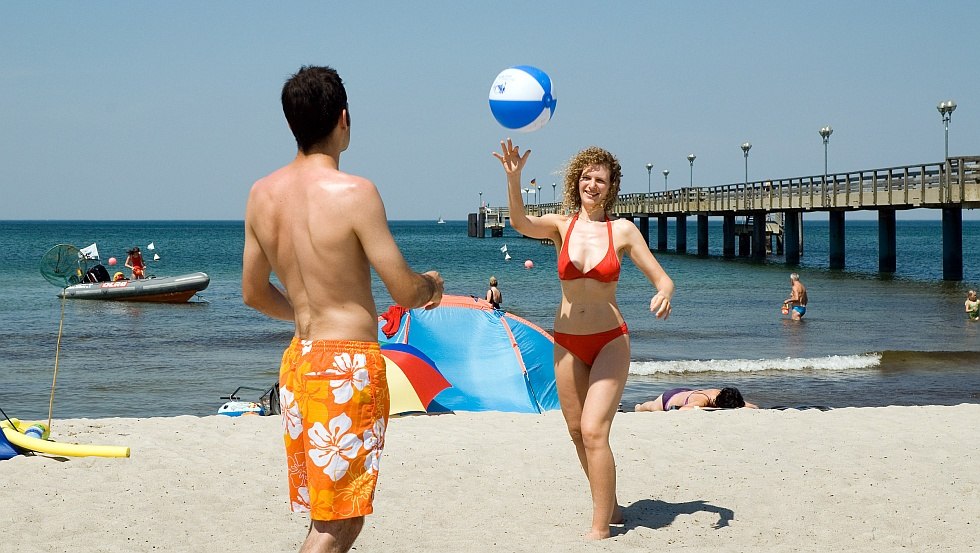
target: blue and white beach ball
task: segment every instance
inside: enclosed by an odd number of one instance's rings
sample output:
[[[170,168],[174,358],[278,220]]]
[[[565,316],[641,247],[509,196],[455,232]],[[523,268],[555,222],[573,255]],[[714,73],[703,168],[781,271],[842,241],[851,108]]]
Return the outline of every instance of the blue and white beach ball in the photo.
[[[548,75],[539,69],[531,66],[521,65],[506,69],[497,75],[490,89],[489,96],[489,104],[494,117],[504,128],[525,132],[529,132],[542,128],[551,119],[556,107],[553,83]]]

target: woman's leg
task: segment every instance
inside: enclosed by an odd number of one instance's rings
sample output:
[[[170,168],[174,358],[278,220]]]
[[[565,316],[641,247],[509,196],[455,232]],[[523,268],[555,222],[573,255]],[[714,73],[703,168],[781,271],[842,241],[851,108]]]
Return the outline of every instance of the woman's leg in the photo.
[[[602,539],[610,536],[609,525],[614,518],[619,518],[616,490],[616,473],[614,457],[609,442],[611,425],[624,389],[628,373],[630,356],[629,337],[625,335],[612,341],[603,348],[589,372],[589,382],[586,397],[581,409],[580,430],[586,461],[584,465],[588,474],[593,500],[593,518],[591,531],[586,536],[591,539]]]
[[[582,467],[588,477],[588,465],[583,442],[581,428],[582,411],[589,385],[589,369],[584,363],[557,343],[554,350],[556,386],[562,412],[565,419],[567,428],[574,445]]]
[[[656,398],[652,400],[639,404],[635,404],[635,411],[642,412],[663,411],[663,396],[661,395]]]

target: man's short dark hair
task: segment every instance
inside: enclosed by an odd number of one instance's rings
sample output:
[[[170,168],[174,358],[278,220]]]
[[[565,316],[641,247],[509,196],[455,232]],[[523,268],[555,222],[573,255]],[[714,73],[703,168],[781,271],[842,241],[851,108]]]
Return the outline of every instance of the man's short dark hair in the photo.
[[[281,98],[284,115],[296,140],[299,150],[305,153],[329,136],[335,128],[341,113],[348,105],[347,95],[342,81],[336,70],[323,66],[302,66],[298,72],[289,78],[283,87]]]
[[[715,400],[715,406],[721,408],[740,408],[745,406],[745,402],[739,390],[733,387],[728,387],[721,389]]]

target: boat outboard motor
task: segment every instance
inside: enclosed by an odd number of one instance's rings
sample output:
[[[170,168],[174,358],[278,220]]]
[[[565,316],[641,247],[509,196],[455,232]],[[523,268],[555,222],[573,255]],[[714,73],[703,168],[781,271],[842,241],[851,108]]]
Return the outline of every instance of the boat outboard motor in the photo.
[[[101,264],[97,264],[88,270],[85,274],[84,282],[92,283],[103,282],[109,282],[111,279],[107,269]]]

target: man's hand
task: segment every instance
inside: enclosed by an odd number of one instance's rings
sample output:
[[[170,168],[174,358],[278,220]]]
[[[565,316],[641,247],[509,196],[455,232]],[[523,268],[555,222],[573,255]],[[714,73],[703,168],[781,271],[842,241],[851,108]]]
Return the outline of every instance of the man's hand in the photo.
[[[428,271],[422,275],[432,284],[433,292],[429,302],[425,305],[425,309],[428,310],[436,308],[441,302],[444,290],[444,281],[437,271]]]

